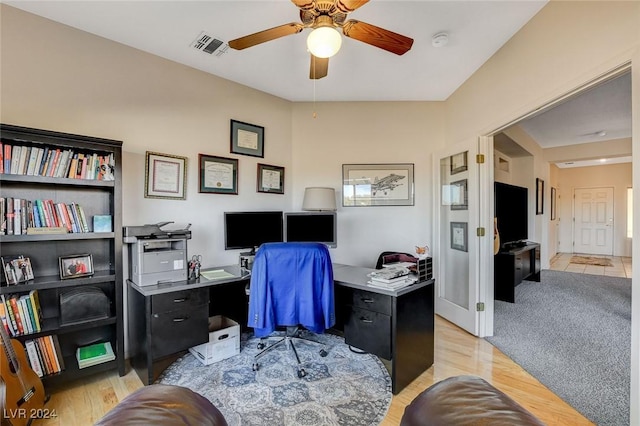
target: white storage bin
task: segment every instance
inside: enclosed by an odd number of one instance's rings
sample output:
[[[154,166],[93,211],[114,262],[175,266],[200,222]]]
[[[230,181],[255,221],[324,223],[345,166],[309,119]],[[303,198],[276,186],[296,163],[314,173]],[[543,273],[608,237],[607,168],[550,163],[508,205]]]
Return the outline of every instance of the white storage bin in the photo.
[[[209,317],[209,342],[190,348],[189,351],[201,362],[205,365],[209,365],[240,353],[240,327],[238,323],[220,315]]]

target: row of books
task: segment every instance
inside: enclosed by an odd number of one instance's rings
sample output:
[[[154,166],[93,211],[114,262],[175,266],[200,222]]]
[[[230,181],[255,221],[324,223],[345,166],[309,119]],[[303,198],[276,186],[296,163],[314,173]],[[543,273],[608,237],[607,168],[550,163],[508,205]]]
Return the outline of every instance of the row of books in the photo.
[[[37,290],[31,290],[28,294],[16,295],[0,295],[1,300],[0,307],[0,320],[10,336],[16,336],[40,332],[42,329],[42,319],[41,308],[38,296]]]
[[[79,233],[90,232],[86,216],[83,207],[76,203],[56,203],[52,200],[31,200],[9,197],[0,197],[0,235],[13,235],[46,233],[44,228],[50,228],[59,233]]]
[[[25,341],[25,349],[29,363],[33,371],[40,377],[57,373],[65,369],[64,362],[57,336],[48,335],[34,339]]]
[[[32,146],[10,145],[0,141],[0,173],[9,174],[55,177],[96,180],[114,180],[115,159],[113,153],[106,155],[100,155],[96,153],[76,152],[72,149],[66,149]]]
[[[86,346],[77,348],[76,353],[76,358],[80,369],[107,362],[115,359],[115,355],[110,342],[102,342]]]

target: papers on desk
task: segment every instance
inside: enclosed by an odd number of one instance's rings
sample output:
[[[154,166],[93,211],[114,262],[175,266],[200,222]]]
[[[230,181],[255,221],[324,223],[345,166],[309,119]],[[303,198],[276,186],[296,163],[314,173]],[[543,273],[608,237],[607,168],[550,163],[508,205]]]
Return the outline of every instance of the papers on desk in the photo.
[[[403,266],[394,266],[375,271],[368,274],[370,281],[368,281],[368,285],[375,287],[387,289],[395,289],[407,286],[416,282],[416,277],[409,275],[410,270]]]
[[[413,284],[418,280],[414,277],[408,277],[398,281],[387,283],[371,280],[367,282],[368,286],[384,289],[390,290],[394,290],[408,286]]]
[[[415,266],[415,262],[395,262],[391,263],[386,263],[381,266],[384,268],[389,268],[401,266],[402,267],[406,267],[408,268],[412,266]]]
[[[236,276],[222,269],[217,269],[219,270],[215,270],[201,271],[200,275],[209,280],[212,280],[228,278],[233,278]]]

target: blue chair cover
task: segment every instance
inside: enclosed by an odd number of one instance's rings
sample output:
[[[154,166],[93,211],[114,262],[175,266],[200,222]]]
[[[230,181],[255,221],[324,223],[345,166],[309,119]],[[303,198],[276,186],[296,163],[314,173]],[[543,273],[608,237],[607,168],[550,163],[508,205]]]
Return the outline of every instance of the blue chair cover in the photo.
[[[316,333],[321,333],[335,324],[333,273],[329,251],[323,243],[267,243],[260,246],[257,252],[253,263],[250,286],[248,326],[254,328],[254,332],[257,337],[263,337],[272,333],[277,326],[294,326],[301,325]]]

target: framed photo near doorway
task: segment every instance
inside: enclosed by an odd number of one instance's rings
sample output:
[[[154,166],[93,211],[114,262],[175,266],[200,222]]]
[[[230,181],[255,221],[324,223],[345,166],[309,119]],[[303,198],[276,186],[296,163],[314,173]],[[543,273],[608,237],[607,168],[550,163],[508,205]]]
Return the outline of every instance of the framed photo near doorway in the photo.
[[[556,188],[552,187],[551,186],[550,193],[551,193],[550,200],[550,220],[555,220],[556,218],[556,204],[557,200],[556,199],[557,197],[556,192]]]
[[[536,215],[542,215],[544,211],[543,209],[544,205],[544,182],[541,178],[536,178]]]

